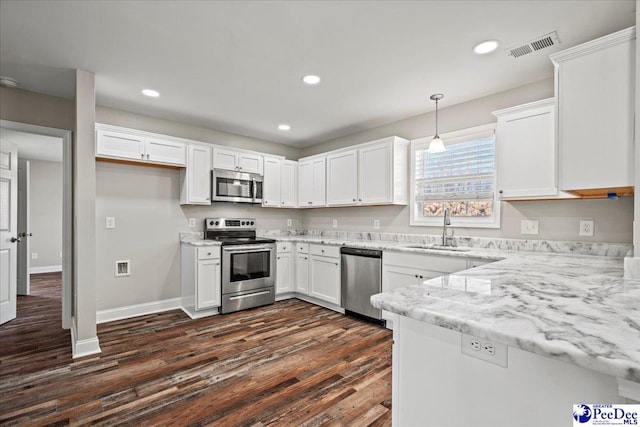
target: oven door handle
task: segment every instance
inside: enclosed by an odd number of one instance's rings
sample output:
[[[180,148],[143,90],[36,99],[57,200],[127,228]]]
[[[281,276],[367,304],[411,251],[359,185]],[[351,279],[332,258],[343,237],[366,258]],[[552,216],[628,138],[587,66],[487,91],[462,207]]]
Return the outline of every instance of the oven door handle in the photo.
[[[234,246],[224,247],[221,249],[225,252],[233,253],[240,252],[258,252],[268,250],[273,250],[275,249],[273,245],[257,245],[254,244],[252,245]]]
[[[264,291],[248,294],[241,295],[237,296],[233,296],[228,299],[230,300],[235,300],[253,297],[261,295],[270,294],[271,292],[272,291],[267,290],[265,291]]]

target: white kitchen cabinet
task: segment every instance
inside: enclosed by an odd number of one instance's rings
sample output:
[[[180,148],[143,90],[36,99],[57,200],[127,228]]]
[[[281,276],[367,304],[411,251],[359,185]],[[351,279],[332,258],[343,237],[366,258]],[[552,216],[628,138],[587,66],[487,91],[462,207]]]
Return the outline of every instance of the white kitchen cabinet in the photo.
[[[262,156],[257,154],[220,148],[214,148],[213,153],[213,167],[217,169],[222,169],[250,173],[254,173],[262,175],[264,169]]]
[[[168,137],[164,138],[156,135],[122,128],[116,128],[106,125],[96,125],[96,157],[135,161],[140,163],[159,164],[178,166],[186,166],[186,144]]]
[[[606,190],[633,186],[634,172],[634,157],[633,153],[635,100],[635,28],[632,27],[554,54],[550,56],[555,68],[555,87],[557,107],[557,129],[559,152],[559,184],[561,189],[578,193],[582,190],[603,189],[601,196],[606,194]]]
[[[302,208],[311,207],[318,207],[326,205],[326,157],[322,156],[318,157],[308,158],[303,159],[298,162],[298,206]]]
[[[209,259],[205,260],[199,260],[197,264],[196,291],[195,310],[201,310],[220,306],[221,302],[221,290],[220,286],[221,268],[221,263],[220,259]]]
[[[310,290],[309,295],[316,298],[339,306],[341,303],[341,278],[339,248],[335,247],[319,245],[310,245]],[[336,257],[336,249],[338,255]]]
[[[293,285],[294,263],[295,260],[292,248],[293,248],[293,244],[289,242],[277,242],[276,259],[276,294],[282,294],[294,291],[293,290]]]
[[[309,253],[296,253],[295,270],[295,278],[294,291],[301,294],[305,295],[309,294]]]
[[[358,192],[358,150],[350,150],[329,154],[326,156],[327,174],[327,206],[340,206],[357,204]]]
[[[558,190],[558,154],[555,129],[555,98],[551,98],[493,112],[497,119],[496,151],[497,167],[497,187],[501,200],[519,200],[565,198],[577,197]]]
[[[280,189],[281,207],[287,207],[292,208],[297,206],[297,179],[298,161],[284,160],[283,159],[281,167],[281,182]]]
[[[396,137],[390,137],[358,145],[355,149],[332,152],[327,154],[327,206],[354,206],[363,205],[408,204],[408,153],[409,141]]]
[[[273,157],[264,157],[264,178],[263,201],[263,206],[268,207],[296,207],[297,169],[297,162]]]
[[[211,175],[211,147],[200,145],[193,145],[191,144],[187,146],[187,155],[186,168],[181,171],[181,195],[180,204],[210,205]]]
[[[278,158],[264,157],[264,174],[263,197],[263,206],[270,207],[279,207],[281,200],[281,172],[282,160]]]
[[[221,303],[221,265],[220,246],[209,246],[197,247],[183,243],[181,251],[181,279],[182,307],[183,311],[193,318],[216,314]]]

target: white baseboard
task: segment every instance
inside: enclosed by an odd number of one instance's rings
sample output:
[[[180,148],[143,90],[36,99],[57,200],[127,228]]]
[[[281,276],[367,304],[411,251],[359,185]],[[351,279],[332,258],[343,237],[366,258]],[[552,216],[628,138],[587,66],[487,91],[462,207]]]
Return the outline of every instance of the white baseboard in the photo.
[[[99,344],[99,340],[97,336],[89,339],[77,340],[77,335],[76,328],[75,319],[72,319],[71,326],[72,351],[72,355],[73,359],[101,353],[101,350]]]
[[[184,313],[188,315],[192,319],[198,319],[214,315],[218,315],[219,313],[218,307],[206,310],[202,310],[196,311],[193,305],[189,306],[183,305],[181,308]]]
[[[118,320],[166,311],[182,308],[182,299],[180,297],[163,300],[139,304],[104,310],[97,311],[96,316],[96,320],[97,324]]]
[[[62,265],[51,265],[53,266],[49,266],[31,267],[29,269],[29,273],[32,274],[48,273],[53,272],[61,272],[62,270]]]
[[[277,294],[276,293],[275,300],[276,301],[280,301],[288,299],[291,299],[296,297],[296,294],[293,292],[285,292],[287,293]]]
[[[321,306],[328,309],[344,314],[345,312],[344,308],[334,304],[321,300],[311,296],[306,295],[299,293],[295,293],[295,298],[317,305]]]

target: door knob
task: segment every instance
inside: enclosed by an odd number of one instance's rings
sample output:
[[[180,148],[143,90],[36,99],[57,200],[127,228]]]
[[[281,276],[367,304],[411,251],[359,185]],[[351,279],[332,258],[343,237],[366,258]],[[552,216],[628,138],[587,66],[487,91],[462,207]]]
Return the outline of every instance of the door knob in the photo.
[[[32,233],[21,232],[23,233],[19,233],[18,236],[19,238],[26,237],[31,237],[32,235]]]
[[[22,241],[21,240],[20,238],[12,237],[11,237],[10,241],[13,243],[18,242],[18,243]]]

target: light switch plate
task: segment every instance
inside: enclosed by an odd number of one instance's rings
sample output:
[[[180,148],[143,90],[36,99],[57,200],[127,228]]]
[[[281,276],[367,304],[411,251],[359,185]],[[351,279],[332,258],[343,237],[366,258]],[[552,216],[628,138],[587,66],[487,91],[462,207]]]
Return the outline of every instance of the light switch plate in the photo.
[[[287,221],[287,226],[290,227],[292,226],[292,219],[288,218]]]
[[[333,228],[337,228],[338,226],[338,221],[337,219],[333,219],[332,222],[332,226]]]
[[[116,222],[115,217],[106,217],[105,220],[105,228],[108,229],[115,229],[116,227]]]
[[[538,235],[539,233],[539,224],[538,220],[521,220],[521,234],[526,235]]]
[[[38,252],[32,252],[31,255],[31,259],[34,260],[38,259]]]
[[[188,226],[191,228],[197,227],[196,226],[196,219],[194,218],[189,218],[188,222]]]
[[[373,222],[373,228],[375,229],[379,229],[380,227],[380,220],[374,219]]]
[[[593,220],[580,220],[579,225],[579,236],[594,236],[594,229],[595,221]]]

